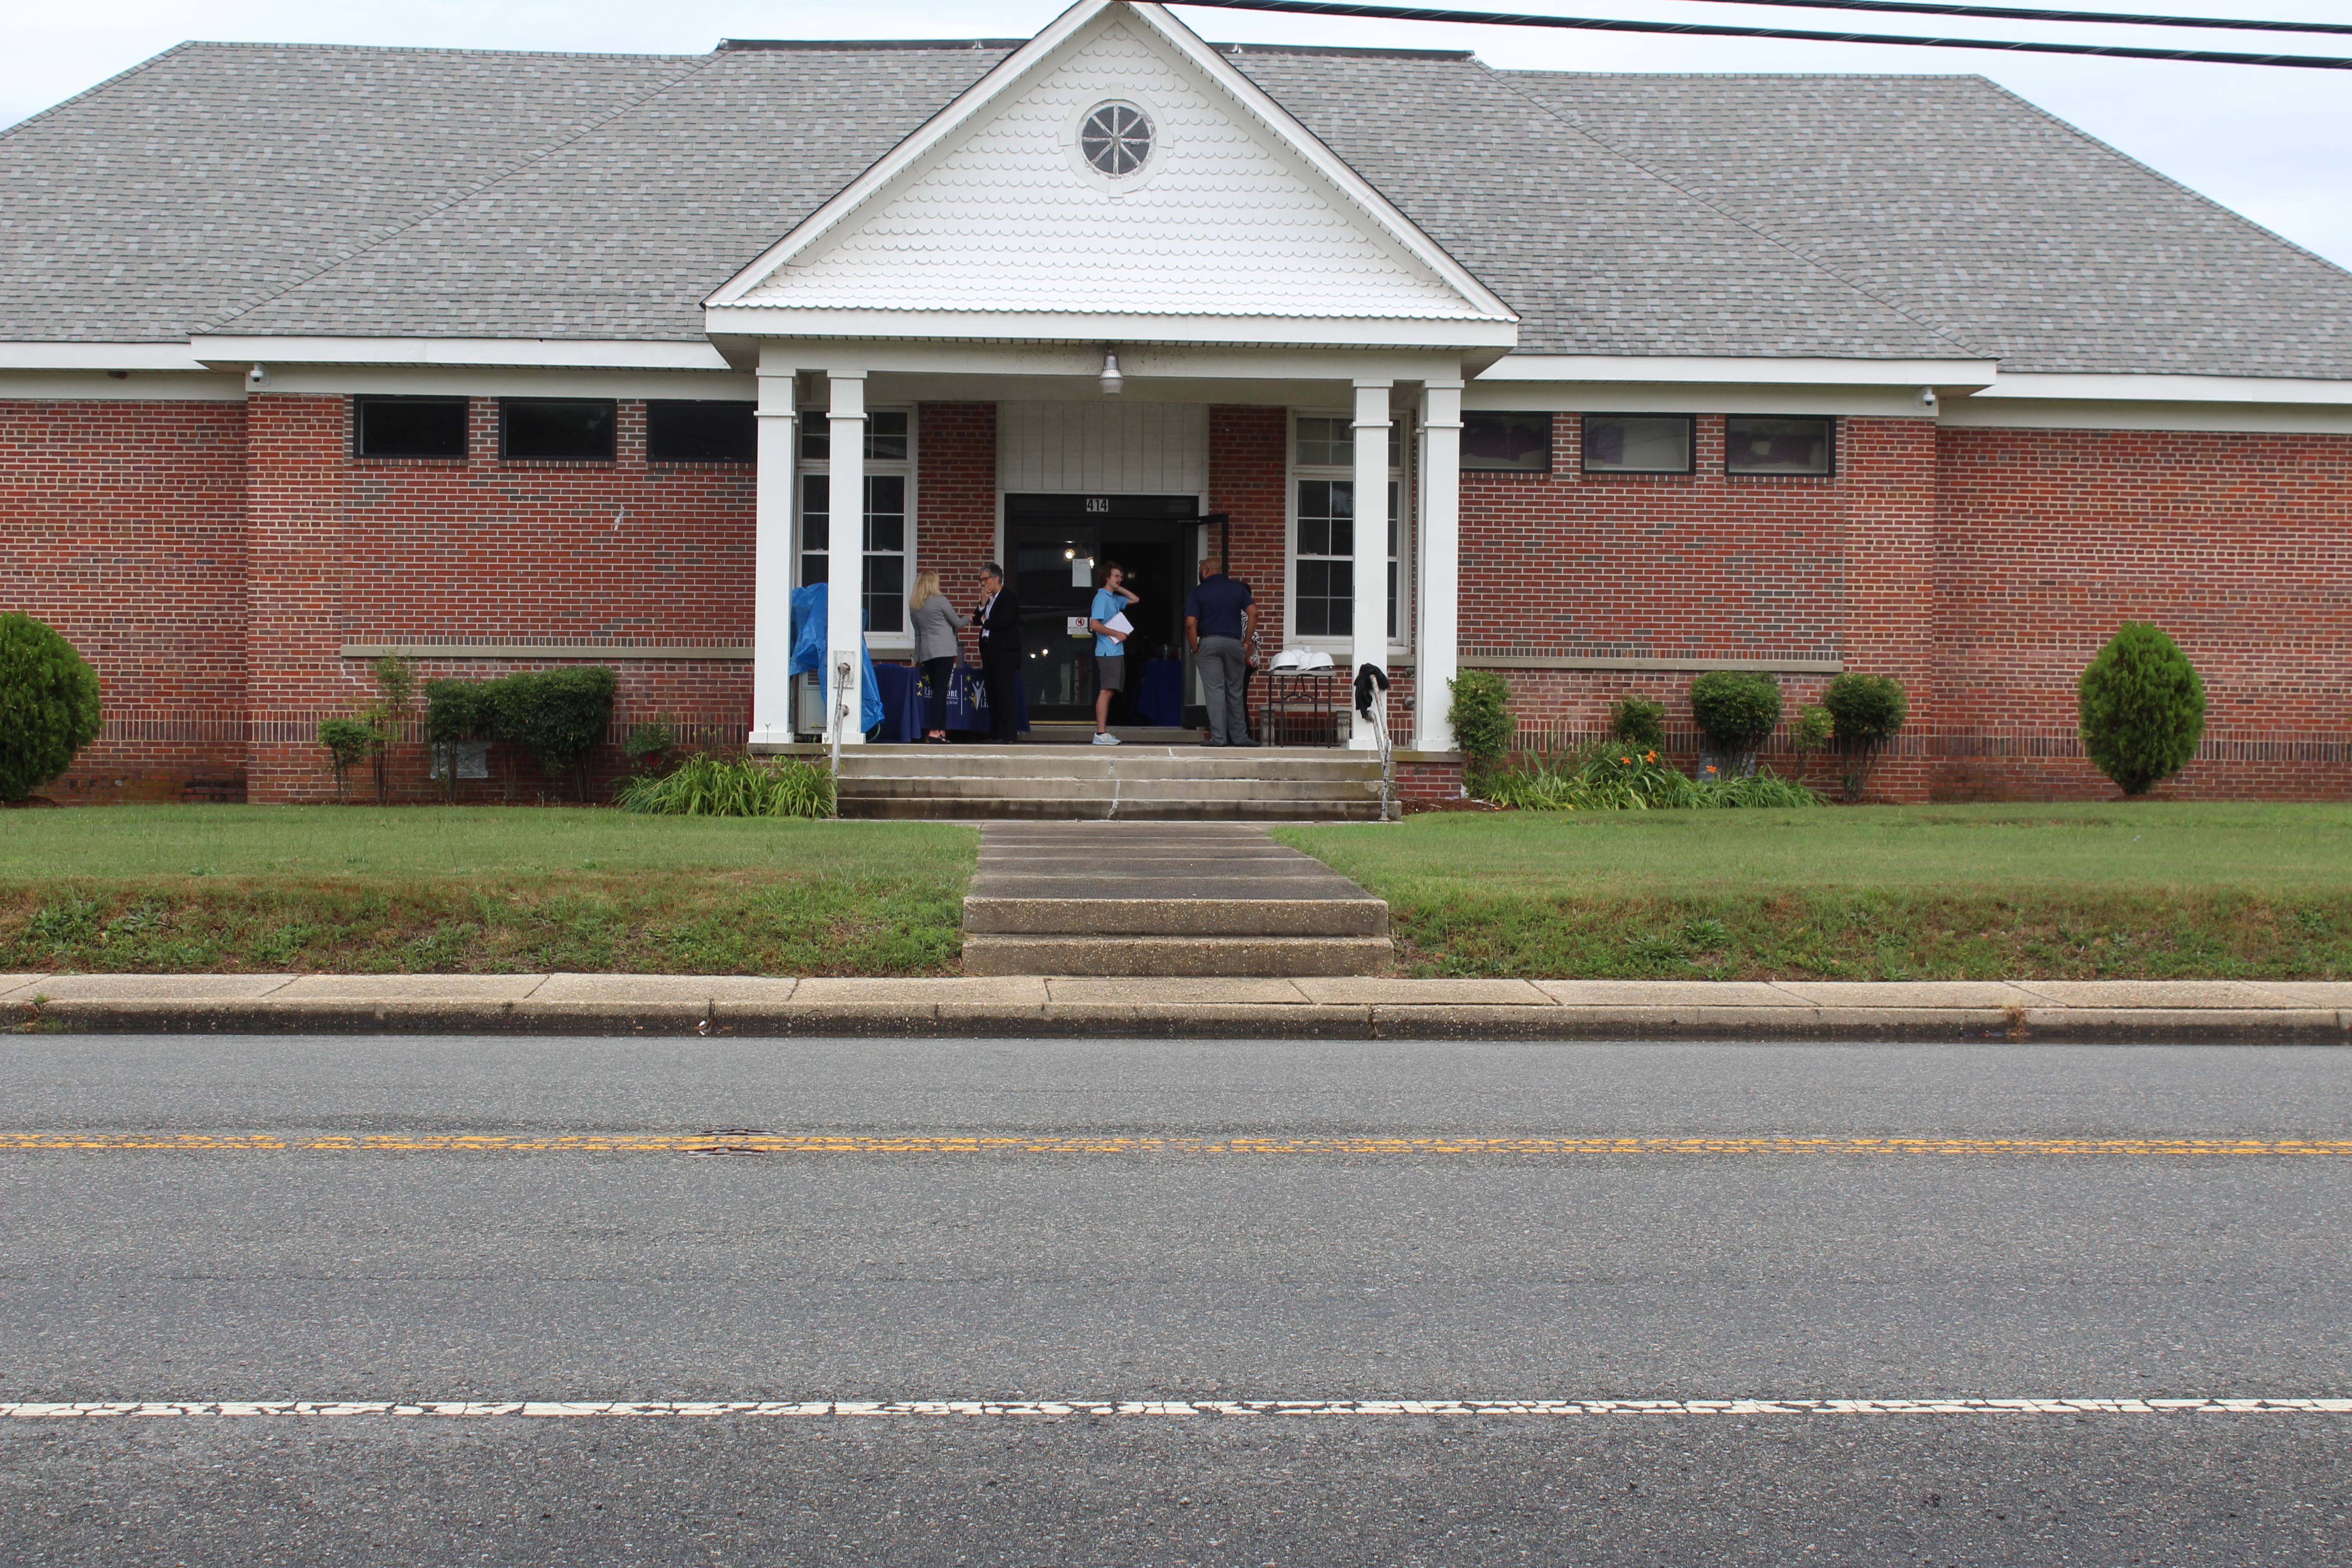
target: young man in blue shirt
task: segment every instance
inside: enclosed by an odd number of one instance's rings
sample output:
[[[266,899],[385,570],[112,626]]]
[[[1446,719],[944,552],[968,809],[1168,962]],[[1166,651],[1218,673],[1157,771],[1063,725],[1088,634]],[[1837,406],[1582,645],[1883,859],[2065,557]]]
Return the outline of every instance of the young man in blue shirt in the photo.
[[[1124,569],[1115,561],[1105,561],[1097,571],[1098,585],[1089,610],[1088,629],[1096,634],[1095,653],[1097,679],[1095,745],[1118,745],[1119,740],[1108,732],[1108,717],[1113,696],[1124,689],[1126,663],[1123,645],[1131,632],[1113,630],[1108,622],[1123,615],[1128,606],[1140,601],[1139,595],[1124,587]]]
[[[1201,582],[1188,596],[1184,607],[1186,633],[1201,677],[1211,733],[1208,745],[1255,746],[1248,732],[1245,696],[1249,662],[1246,641],[1254,614],[1254,598],[1247,585],[1227,576],[1213,561],[1204,559],[1200,563]]]

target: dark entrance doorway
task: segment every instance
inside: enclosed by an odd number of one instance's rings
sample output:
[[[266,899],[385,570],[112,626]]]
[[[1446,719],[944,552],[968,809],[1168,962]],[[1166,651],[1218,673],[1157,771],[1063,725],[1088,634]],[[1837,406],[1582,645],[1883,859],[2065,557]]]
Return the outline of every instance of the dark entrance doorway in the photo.
[[[1133,725],[1148,662],[1169,658],[1179,662],[1181,702],[1190,697],[1191,672],[1182,633],[1182,603],[1195,578],[1202,521],[1193,496],[1008,494],[1004,499],[1010,569],[1022,605],[1025,695],[1033,719],[1091,721],[1096,690],[1092,635],[1081,630],[1093,596],[1095,563],[1116,560],[1126,569],[1127,585],[1142,597],[1128,613],[1135,630],[1129,641],[1129,689],[1112,704],[1112,723]]]

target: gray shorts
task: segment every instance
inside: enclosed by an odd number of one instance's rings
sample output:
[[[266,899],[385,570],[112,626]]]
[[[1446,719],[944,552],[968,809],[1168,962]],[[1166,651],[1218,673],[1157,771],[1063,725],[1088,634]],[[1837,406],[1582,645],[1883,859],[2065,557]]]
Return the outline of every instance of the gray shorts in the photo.
[[[1124,692],[1126,657],[1122,654],[1116,656],[1095,655],[1098,690]]]

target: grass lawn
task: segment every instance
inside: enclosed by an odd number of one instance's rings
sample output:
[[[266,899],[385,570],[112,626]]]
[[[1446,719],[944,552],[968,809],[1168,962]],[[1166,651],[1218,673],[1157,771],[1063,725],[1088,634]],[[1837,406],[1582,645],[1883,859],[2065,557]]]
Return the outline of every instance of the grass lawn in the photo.
[[[2148,803],[1417,816],[1401,824],[1276,829],[1276,837],[1321,858],[1390,901],[1405,970],[1420,974],[1741,978],[2245,977],[2337,979],[2352,974],[2352,806]]]
[[[0,812],[0,971],[597,972],[915,974],[952,972],[960,944],[961,900],[976,858],[977,833],[946,824],[669,818],[565,808],[169,805]]]

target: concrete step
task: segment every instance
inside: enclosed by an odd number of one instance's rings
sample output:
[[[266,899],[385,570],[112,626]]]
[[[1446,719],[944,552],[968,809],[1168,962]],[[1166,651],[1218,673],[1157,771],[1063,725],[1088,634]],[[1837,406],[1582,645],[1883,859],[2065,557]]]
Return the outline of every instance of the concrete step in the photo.
[[[1222,897],[1191,892],[1178,899],[1026,897],[993,888],[989,893],[973,892],[964,900],[963,928],[969,933],[1086,936],[1287,937],[1388,936],[1388,909],[1384,901],[1340,893],[1328,896]]]
[[[1313,822],[1380,820],[1380,802],[1376,795],[1358,801],[1311,800],[1298,801],[1172,799],[1160,801],[1059,796],[997,797],[958,795],[891,795],[860,797],[844,789],[838,808],[845,818],[870,819],[992,821],[1011,819],[1200,822]]]
[[[1019,799],[1048,793],[1074,798],[1126,801],[1270,802],[1377,800],[1378,784],[1346,781],[1185,779],[1023,780],[885,776],[841,779],[839,792],[843,798],[872,799],[909,795],[980,800]]]
[[[1209,753],[1206,757],[1161,752],[1066,751],[963,755],[933,748],[844,758],[841,777],[845,783],[870,778],[906,777],[1025,780],[1050,778],[1106,779],[1112,778],[1340,780],[1378,782],[1379,764],[1332,752],[1269,755],[1262,752]]]
[[[1386,936],[1090,936],[974,933],[965,936],[962,963],[967,973],[984,975],[1269,976],[1294,977],[1368,974],[1384,970],[1393,952]]]

